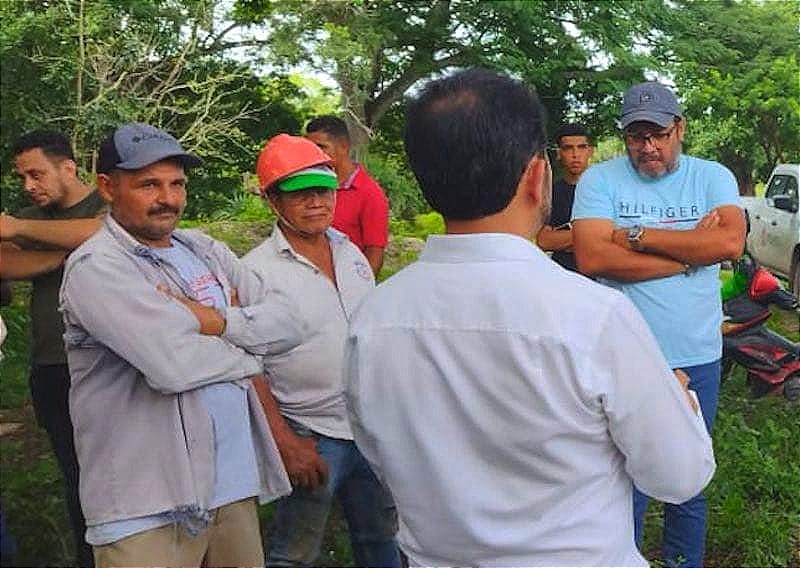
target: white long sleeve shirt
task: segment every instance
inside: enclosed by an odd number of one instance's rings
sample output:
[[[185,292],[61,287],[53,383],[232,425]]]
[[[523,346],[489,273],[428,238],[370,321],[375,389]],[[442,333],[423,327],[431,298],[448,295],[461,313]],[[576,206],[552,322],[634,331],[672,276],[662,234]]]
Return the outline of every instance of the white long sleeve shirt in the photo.
[[[414,566],[522,566],[647,565],[633,542],[632,483],[659,500],[677,503],[696,495],[711,480],[715,467],[712,444],[700,417],[694,413],[640,314],[623,295],[559,267],[527,240],[506,234],[431,236],[419,260],[381,285],[364,300],[351,321],[346,359],[348,409],[357,445],[395,496],[400,518],[399,543]]]

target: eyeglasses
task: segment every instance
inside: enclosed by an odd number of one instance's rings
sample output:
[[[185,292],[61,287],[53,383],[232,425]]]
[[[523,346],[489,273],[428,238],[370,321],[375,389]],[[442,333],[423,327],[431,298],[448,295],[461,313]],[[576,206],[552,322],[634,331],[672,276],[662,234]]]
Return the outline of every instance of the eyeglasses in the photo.
[[[655,147],[660,148],[664,146],[670,138],[677,126],[674,125],[665,131],[644,133],[640,132],[627,132],[623,133],[624,140],[629,147],[638,149],[644,147],[648,140]]]

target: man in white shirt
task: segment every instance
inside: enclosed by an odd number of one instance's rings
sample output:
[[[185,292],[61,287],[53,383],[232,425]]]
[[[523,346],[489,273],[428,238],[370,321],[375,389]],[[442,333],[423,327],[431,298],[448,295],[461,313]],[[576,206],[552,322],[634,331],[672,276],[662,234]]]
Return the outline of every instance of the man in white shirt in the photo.
[[[529,241],[548,218],[552,178],[545,152],[544,112],[536,96],[523,84],[486,70],[468,70],[429,84],[408,108],[405,141],[409,161],[427,201],[444,216],[448,235],[430,237],[418,261],[385,282],[366,297],[351,320],[346,356],[348,408],[357,445],[395,496],[400,520],[399,544],[413,566],[648,565],[634,544],[631,495],[633,482],[667,502],[679,502],[703,489],[713,475],[715,464],[710,439],[681,377],[677,381],[637,309],[622,295],[559,267]]]
[[[397,516],[391,496],[380,483],[354,443],[347,416],[343,392],[342,365],[348,319],[362,297],[374,288],[374,277],[366,256],[343,234],[331,227],[336,199],[337,178],[330,165],[330,158],[309,139],[280,134],[269,141],[260,154],[257,167],[262,193],[279,219],[270,237],[244,257],[244,263],[259,272],[269,287],[291,298],[298,309],[297,318],[307,330],[300,345],[282,357],[265,359],[265,372],[269,378],[271,403],[266,415],[294,490],[292,494],[278,501],[274,529],[269,539],[267,566],[307,566],[316,564],[330,507],[338,497],[348,524],[356,566],[400,567],[400,559],[394,536],[397,530]]]

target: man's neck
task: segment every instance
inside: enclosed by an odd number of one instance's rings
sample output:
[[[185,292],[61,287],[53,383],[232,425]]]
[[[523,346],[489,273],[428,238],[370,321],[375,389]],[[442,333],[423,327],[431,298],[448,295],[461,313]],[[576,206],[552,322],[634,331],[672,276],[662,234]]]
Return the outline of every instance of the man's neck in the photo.
[[[562,179],[566,183],[570,185],[576,185],[579,179],[581,174],[572,174],[568,172],[565,172]]]
[[[446,234],[455,234],[494,233],[504,233],[519,236],[529,240],[533,235],[537,234],[542,225],[541,219],[532,224],[529,218],[519,215],[512,214],[508,211],[503,211],[497,214],[473,220],[459,220],[445,219]]]
[[[347,160],[343,161],[339,164],[337,164],[336,171],[337,179],[340,187],[343,187],[344,185],[356,169],[357,167],[357,163],[348,158]]]
[[[73,183],[69,184],[63,200],[59,204],[59,209],[67,209],[75,205],[84,199],[90,194],[92,190],[89,186],[78,180]]]
[[[316,234],[311,234],[301,233],[287,226],[280,221],[279,224],[282,234],[293,249],[304,256],[308,256],[329,250],[329,243],[325,232]]]

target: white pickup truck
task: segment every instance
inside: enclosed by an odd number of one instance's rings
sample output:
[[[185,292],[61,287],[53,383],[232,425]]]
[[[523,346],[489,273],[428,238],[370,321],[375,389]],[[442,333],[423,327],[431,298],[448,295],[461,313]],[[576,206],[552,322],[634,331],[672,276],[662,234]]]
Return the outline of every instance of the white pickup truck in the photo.
[[[800,213],[798,213],[798,188],[800,184],[800,164],[782,164],[775,167],[767,183],[764,197],[743,197],[742,201],[749,214],[750,230],[747,240],[747,249],[756,261],[789,280],[791,289],[796,293],[800,293]]]

